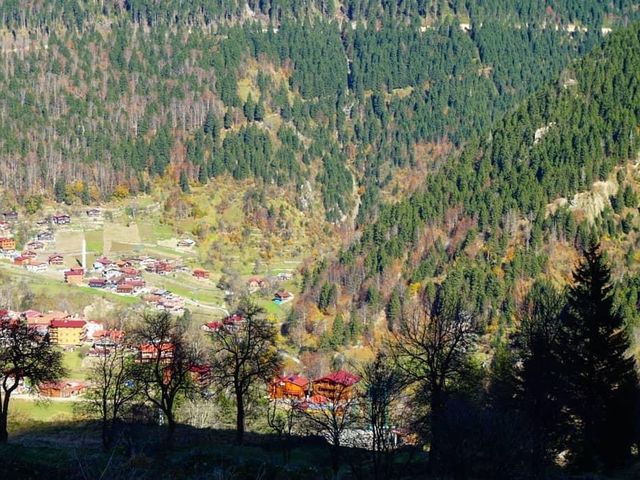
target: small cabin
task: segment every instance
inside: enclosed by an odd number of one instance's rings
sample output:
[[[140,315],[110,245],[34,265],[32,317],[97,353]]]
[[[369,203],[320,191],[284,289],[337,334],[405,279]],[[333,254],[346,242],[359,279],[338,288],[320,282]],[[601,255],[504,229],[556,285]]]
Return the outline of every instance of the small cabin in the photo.
[[[275,293],[274,297],[274,301],[276,304],[280,304],[288,302],[293,300],[294,296],[292,293],[285,290],[280,290]]]

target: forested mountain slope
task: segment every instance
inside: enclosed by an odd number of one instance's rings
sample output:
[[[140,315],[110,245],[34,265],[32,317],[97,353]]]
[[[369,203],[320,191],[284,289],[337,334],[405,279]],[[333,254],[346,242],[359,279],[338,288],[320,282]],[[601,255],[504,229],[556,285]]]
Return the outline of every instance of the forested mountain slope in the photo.
[[[88,1],[4,2],[0,6],[2,58],[0,69],[0,180],[10,195],[4,199],[11,206],[43,192],[54,192],[58,202],[95,201],[149,190],[157,177],[167,175],[184,184],[227,174],[238,180],[251,177],[298,191],[309,186],[320,193],[327,221],[343,221],[358,208],[359,223],[375,214],[381,191],[396,195],[414,188],[396,177],[398,170],[430,170],[435,153],[458,147],[601,40],[601,29],[615,26],[638,14],[633,2],[546,2],[368,1],[245,2],[230,0],[177,2],[143,1]]]
[[[621,307],[632,313],[637,305],[637,284],[632,275],[637,259],[633,256],[639,240],[637,155],[640,147],[640,24],[608,36],[605,44],[561,74],[558,80],[541,89],[479,138],[469,143],[460,155],[447,161],[438,172],[428,176],[425,187],[405,200],[383,207],[377,221],[363,228],[361,237],[332,264],[322,263],[306,273],[307,303],[299,307],[301,313],[313,303],[327,311],[349,311],[370,324],[383,309],[390,329],[401,316],[403,300],[424,288],[428,292],[446,276],[457,297],[466,298],[469,308],[500,332],[512,322],[516,307],[532,279],[555,276],[570,272],[576,246],[585,245],[593,234],[602,239],[616,267],[617,277],[632,286],[620,289]],[[328,303],[327,292],[334,292]]]

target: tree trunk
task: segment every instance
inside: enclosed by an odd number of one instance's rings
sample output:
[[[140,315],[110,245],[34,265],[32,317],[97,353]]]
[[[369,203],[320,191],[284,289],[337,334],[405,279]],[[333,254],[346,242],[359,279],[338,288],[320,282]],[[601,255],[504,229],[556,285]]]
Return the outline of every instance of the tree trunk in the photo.
[[[7,443],[8,439],[7,422],[7,412],[8,411],[4,410],[0,413],[0,443],[2,444]]]
[[[332,476],[333,480],[337,480],[338,478],[340,467],[340,446],[334,444],[331,450],[331,454]]]
[[[440,454],[440,441],[442,433],[441,417],[442,411],[442,399],[441,392],[434,388],[430,404],[431,414],[431,439],[428,462],[428,469],[429,473],[434,473],[438,463]]]
[[[167,444],[170,446],[172,443],[174,435],[176,428],[176,424],[175,419],[172,412],[165,412],[166,416],[167,414],[167,423],[168,427],[167,432]]]
[[[10,397],[10,393],[5,391],[4,397],[2,399],[2,408],[0,411],[0,443],[2,444],[7,443],[8,439],[8,432],[7,428],[8,422],[8,410]]]
[[[237,412],[236,419],[236,444],[242,444],[244,440],[245,420],[245,416],[244,399],[242,393],[236,391],[236,408]]]

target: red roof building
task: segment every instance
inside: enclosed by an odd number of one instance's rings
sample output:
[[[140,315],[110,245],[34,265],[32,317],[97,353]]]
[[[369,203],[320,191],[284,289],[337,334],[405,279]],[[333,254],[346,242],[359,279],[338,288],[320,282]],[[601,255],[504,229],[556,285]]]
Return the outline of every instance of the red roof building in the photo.
[[[304,376],[293,374],[295,375],[281,376],[277,377],[270,383],[269,394],[272,399],[304,399],[307,395],[309,384],[309,380]]]
[[[158,344],[141,344],[138,348],[138,362],[149,362],[158,359],[158,355],[161,360],[167,360],[172,358],[175,347],[172,343],[166,342]]]
[[[313,381],[313,395],[321,395],[330,399],[339,401],[349,399],[354,395],[353,386],[360,381],[360,377],[345,371],[341,370],[320,378]]]
[[[205,279],[209,278],[209,272],[206,270],[199,268],[197,268],[193,270],[193,276],[199,279]]]

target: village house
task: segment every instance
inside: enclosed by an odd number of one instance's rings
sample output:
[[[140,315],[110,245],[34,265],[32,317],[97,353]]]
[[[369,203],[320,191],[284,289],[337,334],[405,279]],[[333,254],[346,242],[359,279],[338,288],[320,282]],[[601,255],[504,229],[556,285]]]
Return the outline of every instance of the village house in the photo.
[[[341,370],[320,378],[313,381],[312,390],[314,395],[320,395],[334,401],[344,401],[353,397],[354,393],[354,385],[360,381],[360,377],[345,371]]]
[[[96,208],[94,208],[86,210],[86,215],[89,217],[99,217],[101,216],[101,212],[100,210]]]
[[[134,292],[138,292],[145,288],[146,284],[145,280],[144,280],[140,278],[133,278],[135,279],[130,279],[126,282],[128,283],[134,287]]]
[[[7,230],[11,227],[10,226],[9,222],[3,220],[1,221],[0,222],[0,230]]]
[[[52,320],[49,326],[49,332],[52,343],[59,345],[66,346],[78,345],[81,344],[84,338],[84,332],[85,320],[81,319],[63,318],[65,319]]]
[[[21,256],[31,259],[35,259],[37,257],[37,253],[35,251],[31,250],[24,250],[21,254]]]
[[[280,290],[275,293],[274,298],[274,302],[278,304],[280,304],[288,302],[293,300],[294,296],[292,293],[285,290]]]
[[[289,272],[279,272],[277,276],[278,280],[283,281],[287,281],[292,279],[293,278],[293,274]]]
[[[139,277],[141,272],[131,266],[122,266],[124,267],[120,267],[120,271],[124,276],[128,278],[132,278]]]
[[[18,218],[18,213],[14,211],[8,211],[3,213],[3,217],[5,221],[16,221]]]
[[[97,271],[101,271],[109,267],[111,267],[115,268],[116,266],[114,262],[103,256],[95,260],[93,264],[93,269]]]
[[[43,231],[36,234],[36,239],[39,241],[53,241],[54,239],[54,234],[51,232],[47,231]]]
[[[102,323],[94,321],[87,321],[84,325],[84,339],[88,341],[92,341],[96,339],[96,332],[104,332],[104,326]]]
[[[71,224],[71,217],[67,214],[58,214],[52,216],[52,220],[54,224],[59,225]]]
[[[162,361],[166,361],[172,358],[175,348],[173,344],[168,342],[164,342],[156,344],[140,344],[138,347],[138,357],[137,361],[141,363],[146,363],[159,359]]]
[[[89,287],[94,288],[105,288],[107,285],[107,280],[103,278],[90,278],[89,280],[88,278],[88,283]]]
[[[240,313],[235,313],[229,316],[228,316],[223,319],[223,324],[228,328],[237,328],[244,322],[244,318]]]
[[[202,325],[201,329],[207,333],[213,333],[221,329],[224,325],[222,322],[214,321]]]
[[[209,277],[209,272],[206,270],[199,268],[197,268],[193,270],[192,274],[195,278],[200,279],[208,279]]]
[[[64,279],[65,283],[76,285],[80,285],[83,281],[84,275],[84,269],[79,267],[73,267],[68,270],[64,270]]]
[[[302,376],[294,374],[293,375],[281,376],[275,378],[271,383],[269,389],[269,396],[273,399],[296,399],[301,400],[305,398],[308,392],[309,386],[309,380]]]
[[[29,257],[25,257],[21,255],[14,258],[14,264],[20,266],[25,266],[30,264],[31,263],[31,259]]]
[[[26,321],[29,328],[35,330],[41,334],[46,334],[49,326],[50,320],[45,318],[41,312],[34,310],[27,310],[21,313],[21,315]]]
[[[180,247],[192,247],[194,246],[196,242],[194,240],[190,239],[182,239],[178,241],[177,246]]]
[[[60,266],[64,265],[64,259],[63,255],[59,254],[53,254],[48,257],[48,261],[49,265]]]
[[[27,270],[34,273],[41,273],[46,271],[49,265],[45,262],[39,261],[31,261],[26,267]]]
[[[154,261],[153,263],[147,264],[145,268],[148,272],[162,275],[175,271],[175,266],[167,262],[161,261]]]
[[[16,248],[16,242],[14,238],[6,237],[0,237],[0,249],[5,250],[15,250]]]
[[[263,279],[259,277],[252,277],[247,280],[247,286],[250,293],[254,293],[259,290],[267,287],[267,282]]]
[[[44,248],[44,244],[42,241],[34,240],[35,241],[31,241],[26,244],[26,248],[32,250],[39,250]]]
[[[189,367],[189,371],[191,378],[195,384],[202,388],[207,386],[210,384],[211,376],[211,367],[207,365],[192,365]]]
[[[122,283],[118,285],[117,284],[116,291],[117,293],[124,294],[133,294],[134,292],[134,286],[129,283]]]
[[[42,396],[57,398],[67,398],[79,396],[86,392],[87,386],[85,383],[72,381],[60,381],[56,382],[46,382],[37,387]]]

